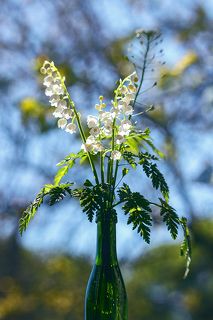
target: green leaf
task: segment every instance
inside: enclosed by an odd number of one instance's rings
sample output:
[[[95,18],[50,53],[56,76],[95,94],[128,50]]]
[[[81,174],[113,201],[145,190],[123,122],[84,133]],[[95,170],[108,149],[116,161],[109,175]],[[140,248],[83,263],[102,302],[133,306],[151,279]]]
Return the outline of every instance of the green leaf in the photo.
[[[184,239],[182,243],[180,248],[180,252],[181,256],[184,256],[186,260],[186,267],[184,275],[184,278],[186,278],[190,270],[191,258],[191,242],[190,233],[187,224],[187,219],[184,217],[183,216],[180,220],[181,225],[183,230],[184,235]]]
[[[86,179],[85,183],[84,181],[84,186],[89,187],[93,187],[93,184],[89,181],[91,180]]]
[[[150,146],[152,150],[161,158],[165,158],[165,156],[163,152],[162,152],[157,148],[155,146],[151,140],[152,139],[148,139],[144,138],[143,140],[149,145],[149,148]]]
[[[154,160],[158,160],[158,158],[147,153],[139,153],[139,160],[140,158],[139,164],[141,164],[146,175],[151,179],[153,187],[156,189],[160,189],[161,192],[167,202],[169,201],[169,189],[164,177],[157,167],[157,165],[153,163],[150,159]]]
[[[69,166],[65,166],[61,168],[60,168],[54,178],[54,185],[58,185],[63,177],[67,174],[69,170]]]
[[[129,170],[128,168],[123,168],[122,171],[122,177],[126,176],[128,174]]]
[[[87,154],[83,154],[81,157],[80,162],[80,164],[82,164],[88,159],[88,155]]]
[[[178,216],[174,208],[170,206],[167,202],[160,198],[159,199],[161,203],[161,209],[160,213],[163,218],[163,220],[166,224],[167,225],[167,229],[169,230],[171,235],[173,239],[176,239],[178,232],[178,226],[180,225],[180,221]]]
[[[124,214],[129,216],[128,219],[127,224],[131,224],[133,225],[133,229],[137,229],[137,231],[143,238],[147,243],[150,243],[150,227],[152,224],[152,218],[150,214],[151,213],[150,202],[141,195],[140,193],[136,192],[132,192],[127,184],[124,183],[122,187],[118,189],[118,193],[120,200],[120,201],[125,203],[122,207]]]
[[[35,215],[38,209],[43,202],[45,197],[48,195],[50,196],[49,204],[52,205],[56,202],[63,199],[67,192],[70,196],[71,194],[71,190],[69,187],[73,184],[69,183],[65,183],[67,184],[62,184],[58,186],[53,185],[49,184],[44,186],[37,195],[35,199],[27,208],[23,213],[22,217],[20,218],[19,225],[19,231],[21,235],[22,235],[25,230],[32,219]]]
[[[147,128],[142,132],[138,133],[132,132],[127,138],[126,136],[126,140],[125,144],[127,145],[128,149],[128,151],[132,152],[134,154],[138,154],[140,146],[143,145],[143,141],[146,137],[148,139],[150,138],[149,133],[150,135],[150,130],[151,129]]]
[[[74,184],[68,183],[67,184],[63,184],[56,186],[50,190],[48,196],[49,194],[49,205],[51,206],[60,201],[63,200],[67,193],[68,194],[71,196],[72,196],[72,190],[70,188],[71,184],[72,185]]]
[[[96,193],[95,193],[93,188],[92,188],[87,187],[83,189],[80,196],[80,204],[82,208],[83,206],[83,212],[85,212],[87,216],[89,221],[92,222],[95,214],[100,208],[100,204],[98,202],[98,198]]]
[[[78,159],[85,155],[85,152],[82,150],[80,151],[76,154],[75,153],[71,153],[67,156],[61,161],[57,164],[57,166],[61,166],[66,165],[71,161],[71,162],[76,160],[77,159]]]
[[[137,165],[136,161],[135,160],[136,154],[135,156],[132,152],[126,151],[124,151],[122,155],[125,161],[127,161],[132,167],[133,168],[135,169]]]
[[[73,161],[75,160],[69,160],[67,165],[66,165],[58,170],[58,171],[54,178],[54,185],[59,185],[60,182],[63,177],[68,173],[69,169],[71,169],[73,166],[75,162]]]

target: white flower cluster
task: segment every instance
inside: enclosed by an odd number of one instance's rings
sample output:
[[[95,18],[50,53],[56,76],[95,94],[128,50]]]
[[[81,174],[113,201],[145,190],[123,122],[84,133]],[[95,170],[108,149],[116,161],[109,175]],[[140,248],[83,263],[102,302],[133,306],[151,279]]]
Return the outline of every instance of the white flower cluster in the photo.
[[[123,80],[120,80],[118,87],[115,91],[115,97],[111,106],[110,111],[105,111],[106,105],[103,101],[104,100],[103,96],[99,96],[99,103],[94,106],[98,112],[98,116],[89,115],[87,118],[87,127],[88,125],[90,135],[86,138],[85,138],[79,119],[79,115],[76,110],[74,104],[71,100],[64,84],[64,79],[60,74],[53,62],[45,61],[41,69],[41,73],[45,75],[43,83],[46,88],[45,93],[49,98],[50,105],[55,107],[53,114],[54,117],[58,118],[58,127],[72,134],[72,133],[76,132],[77,127],[74,122],[77,120],[84,142],[81,147],[84,151],[96,154],[99,152],[111,152],[111,159],[116,160],[121,160],[121,146],[134,128],[134,127],[130,119],[133,113],[134,102],[137,90],[136,82],[139,80],[135,71]]]
[[[45,75],[43,82],[43,84],[46,88],[45,93],[47,97],[48,95],[50,104],[55,107],[53,114],[54,117],[59,118],[58,123],[58,127],[72,134],[76,132],[76,125],[74,122],[75,117],[74,116],[74,111],[70,107],[68,103],[63,84],[64,79],[62,79],[58,71],[53,62],[45,61],[43,65],[40,70],[43,75]]]
[[[115,98],[112,102],[112,108],[108,111],[102,110],[107,106],[103,101],[103,96],[99,97],[100,102],[95,107],[99,112],[98,116],[89,115],[87,118],[87,125],[89,129],[90,135],[82,146],[83,150],[91,152],[95,154],[101,151],[105,150],[101,140],[111,138],[114,130],[114,145],[115,149],[111,153],[111,158],[114,160],[119,160],[121,157],[121,153],[119,150],[120,146],[125,140],[125,139],[130,133],[133,128],[133,124],[129,119],[133,113],[133,106],[132,106],[137,90],[135,83],[139,80],[138,79],[135,71],[134,73],[129,76],[122,81],[120,79],[120,83],[115,93]]]

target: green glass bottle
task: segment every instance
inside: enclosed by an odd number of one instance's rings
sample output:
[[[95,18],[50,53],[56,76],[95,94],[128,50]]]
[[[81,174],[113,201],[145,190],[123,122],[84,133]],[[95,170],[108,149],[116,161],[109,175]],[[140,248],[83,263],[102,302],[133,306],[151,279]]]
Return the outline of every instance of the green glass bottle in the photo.
[[[90,275],[86,292],[85,311],[85,320],[128,320],[127,301],[127,297],[122,275],[118,263],[116,249],[116,222],[109,218],[110,215],[105,215],[97,224],[97,248],[95,264]]]

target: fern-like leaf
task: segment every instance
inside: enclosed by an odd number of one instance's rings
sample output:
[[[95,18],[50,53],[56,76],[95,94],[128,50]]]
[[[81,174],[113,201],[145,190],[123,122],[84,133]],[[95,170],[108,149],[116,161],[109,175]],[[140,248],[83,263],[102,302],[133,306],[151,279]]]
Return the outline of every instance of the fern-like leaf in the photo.
[[[45,197],[49,195],[50,196],[49,203],[51,205],[55,204],[54,203],[63,199],[67,192],[70,196],[71,195],[71,191],[70,186],[73,184],[69,183],[65,183],[67,184],[62,184],[57,186],[49,184],[44,186],[37,195],[35,199],[27,208],[23,213],[22,217],[20,218],[19,225],[19,231],[21,235],[22,235],[25,230],[27,229],[28,225],[32,219],[35,215],[38,209],[43,202]]]
[[[139,160],[140,158],[139,164],[141,164],[146,175],[151,179],[153,187],[156,189],[160,189],[161,192],[167,202],[168,202],[169,198],[169,189],[167,184],[163,175],[159,170],[156,164],[151,161],[152,160],[154,160],[159,159],[154,156],[152,156],[147,153],[139,153]]]
[[[82,208],[83,206],[83,212],[85,212],[87,216],[89,221],[92,222],[95,214],[98,210],[100,207],[100,206],[97,200],[97,196],[95,193],[93,188],[87,187],[83,189],[80,196],[80,204]]]
[[[173,239],[176,239],[178,232],[178,227],[180,223],[179,217],[178,216],[174,208],[170,206],[167,202],[160,198],[159,199],[161,203],[161,209],[160,213],[163,218],[163,220],[166,224],[169,231]]]
[[[125,161],[129,162],[127,163],[131,165],[131,167],[135,169],[137,165],[136,160],[135,162],[135,157],[136,157],[132,152],[128,151],[124,151],[122,155]]]
[[[121,202],[125,202],[125,203],[122,207],[124,214],[129,216],[128,219],[127,223],[133,225],[133,229],[137,229],[137,231],[143,238],[147,243],[150,243],[150,227],[152,224],[152,218],[150,214],[151,213],[150,202],[141,195],[140,193],[136,192],[132,192],[128,186],[129,185],[123,184],[123,186],[118,190],[118,194]]]
[[[187,224],[187,219],[184,217],[183,216],[180,220],[180,223],[182,227],[184,235],[184,239],[182,243],[180,248],[180,252],[181,256],[184,256],[186,260],[186,267],[184,275],[184,278],[186,278],[188,274],[190,269],[191,257],[191,242],[190,233]]]
[[[71,183],[66,183],[68,184],[61,184],[57,186],[56,186],[50,190],[49,194],[48,194],[50,198],[49,199],[49,205],[51,206],[60,201],[64,199],[64,198],[67,194],[71,196],[72,196],[72,190],[70,189]]]

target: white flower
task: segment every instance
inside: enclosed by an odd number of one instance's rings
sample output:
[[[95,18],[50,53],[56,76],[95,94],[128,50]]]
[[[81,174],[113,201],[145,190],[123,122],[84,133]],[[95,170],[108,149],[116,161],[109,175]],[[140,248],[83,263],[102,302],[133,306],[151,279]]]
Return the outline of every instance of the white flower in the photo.
[[[130,120],[122,120],[121,122],[121,126],[125,129],[123,130],[129,130],[132,126],[132,124]]]
[[[126,94],[128,91],[126,86],[124,85],[120,88],[120,92],[123,94]]]
[[[81,149],[82,149],[86,152],[91,152],[93,150],[93,146],[94,145],[85,143],[81,145]]]
[[[57,104],[57,108],[58,107],[65,109],[67,108],[67,104],[66,100],[59,100]]]
[[[53,94],[50,98],[49,103],[50,101],[51,106],[57,106],[58,101],[60,100],[60,96],[55,94]]]
[[[53,84],[53,91],[54,93],[59,95],[64,94],[64,90],[62,86],[58,84]]]
[[[123,113],[128,116],[128,115],[132,115],[134,111],[132,106],[130,105],[126,105],[123,110]]]
[[[114,116],[113,112],[101,111],[99,113],[99,118],[101,122],[112,122],[114,117]]]
[[[49,75],[45,77],[43,81],[43,85],[47,87],[48,87],[53,84],[54,80],[52,76],[50,75]]]
[[[52,77],[54,82],[53,83],[54,85],[61,86],[61,81],[60,78],[57,77],[57,75],[54,78],[52,73]],[[56,73],[57,74],[57,73]]]
[[[93,146],[93,151],[95,154],[104,150],[104,149],[103,145],[99,142],[96,142]]]
[[[66,128],[65,131],[71,133],[72,134],[76,132],[76,127],[77,129],[76,124],[72,123],[69,123]]]
[[[112,107],[110,111],[111,114],[113,119],[118,116],[120,112],[119,111],[117,107]]]
[[[86,139],[86,143],[82,144],[81,149],[83,149],[86,153],[86,151],[89,152],[93,151],[93,147],[96,141],[94,136],[90,136]]]
[[[90,134],[93,136],[98,136],[100,134],[100,130],[99,127],[93,127],[92,129],[91,127]]]
[[[113,134],[112,133],[112,124],[110,123],[105,123],[103,129],[103,133],[108,136],[109,135]]]
[[[136,85],[130,84],[129,83],[128,88],[129,92],[132,93],[136,93],[137,89],[135,86]]]
[[[91,135],[86,139],[86,144],[92,144],[96,142],[95,137]]]
[[[70,109],[66,109],[64,110],[63,111],[63,115],[65,119],[71,119],[73,117],[74,113],[74,111]]]
[[[120,152],[116,150],[115,150],[111,152],[111,160],[112,158],[115,162],[115,160],[120,160],[121,158],[121,152]]]
[[[123,113],[125,108],[127,107],[127,103],[126,102],[121,100],[118,104],[117,108],[119,111],[119,112]]]
[[[67,124],[67,120],[64,118],[62,118],[58,120],[58,127],[62,129],[64,129],[65,128]]]
[[[138,82],[139,79],[138,78],[136,71],[135,71],[129,76],[131,81],[134,82]]]
[[[123,136],[124,135],[117,135],[115,139],[115,143],[120,145],[120,144],[124,142],[125,140]]]
[[[63,110],[62,108],[58,107],[57,107],[53,113],[53,116],[57,118],[63,118],[64,117]]]
[[[45,89],[45,95],[48,96],[52,96],[54,93],[53,86],[52,85],[48,87]]]
[[[121,123],[121,125],[118,132],[118,135],[125,136],[125,135],[129,135],[132,125],[131,121],[129,120],[122,120]]]
[[[129,93],[125,95],[122,99],[122,101],[126,102],[127,106],[133,99],[134,101],[135,95],[135,93]]]
[[[90,115],[87,117],[87,124],[89,128],[93,128],[98,126],[98,118],[94,116]]]

